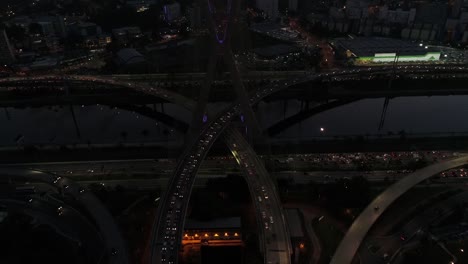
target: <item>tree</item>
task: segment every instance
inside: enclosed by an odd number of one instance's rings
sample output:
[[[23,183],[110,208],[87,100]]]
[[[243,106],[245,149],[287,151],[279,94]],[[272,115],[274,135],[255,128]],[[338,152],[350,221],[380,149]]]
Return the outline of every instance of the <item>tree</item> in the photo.
[[[5,29],[8,37],[14,40],[19,41],[23,41],[25,37],[25,29],[19,26],[13,24]]]
[[[128,134],[126,131],[122,131],[121,134],[120,134],[123,139],[123,140],[127,140]]]
[[[149,130],[147,129],[143,129],[141,133],[145,138],[148,137],[149,133]]]
[[[349,207],[353,208],[366,206],[368,204],[370,197],[370,185],[367,179],[362,176],[355,176],[350,179],[348,178],[343,178],[336,181],[336,184],[331,184],[326,187],[324,194],[328,199],[333,206]]]
[[[29,26],[29,33],[32,34],[42,34],[42,28],[40,24],[36,23],[31,23]]]
[[[399,134],[401,140],[405,140],[406,138],[406,131],[404,130],[400,130],[398,134]]]

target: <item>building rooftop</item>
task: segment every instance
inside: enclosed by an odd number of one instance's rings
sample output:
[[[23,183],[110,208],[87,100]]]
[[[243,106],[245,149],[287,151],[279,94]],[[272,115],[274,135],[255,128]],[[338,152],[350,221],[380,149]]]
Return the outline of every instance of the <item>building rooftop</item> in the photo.
[[[136,50],[131,48],[126,48],[119,50],[116,55],[117,55],[117,61],[119,65],[125,65],[137,63],[141,63],[145,62],[145,59],[143,55]]]
[[[298,209],[285,209],[285,214],[289,228],[290,233],[291,237],[296,238],[300,238],[304,237],[304,233],[302,227],[301,219],[300,218]]]
[[[423,55],[429,52],[434,52],[439,50],[429,47],[423,46],[418,43],[397,39],[386,38],[372,37],[359,37],[354,39],[344,38],[335,39],[334,43],[337,48],[341,48],[345,50],[349,50],[353,53],[358,57],[366,57],[373,56],[377,53],[397,53],[400,55]]]
[[[278,44],[280,45],[275,45],[262,48],[258,48],[253,50],[256,54],[262,57],[266,57],[269,58],[273,57],[280,56],[292,53],[299,52],[299,48],[295,47],[295,46],[283,44]]]
[[[199,221],[191,219],[187,219],[185,225],[185,229],[195,229],[199,230],[208,229],[237,229],[241,228],[241,221],[240,217],[229,217],[227,218],[219,218],[209,221]]]

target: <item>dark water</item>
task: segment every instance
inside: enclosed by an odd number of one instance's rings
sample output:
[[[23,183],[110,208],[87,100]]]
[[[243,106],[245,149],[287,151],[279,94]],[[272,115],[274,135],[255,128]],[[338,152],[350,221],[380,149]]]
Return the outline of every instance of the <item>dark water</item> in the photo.
[[[183,138],[182,134],[159,122],[132,112],[97,105],[95,106],[75,106],[74,110],[81,137],[78,137],[70,109],[66,107],[15,109],[10,108],[0,110],[0,146],[14,146],[19,135],[24,136],[24,144],[51,144],[96,143],[112,144],[121,142],[136,143],[144,142],[181,143]],[[468,96],[438,96],[434,97],[406,97],[391,99],[389,104],[385,123],[381,131],[378,130],[384,99],[367,99],[359,101],[323,112],[289,128],[275,137],[279,140],[294,139],[306,139],[342,135],[374,135],[379,133],[385,135],[391,132],[396,134],[403,130],[408,134],[468,132]],[[283,102],[261,103],[258,108],[257,117],[262,127],[266,128],[288,116],[295,114],[300,108],[300,102],[296,100],[289,100],[285,112]],[[190,121],[191,113],[175,105],[166,104],[164,108],[166,113],[186,122]],[[224,109],[220,103],[210,106],[217,110]]]
[[[161,123],[154,120],[135,113],[124,111],[120,109],[114,109],[107,106],[75,106],[74,111],[80,136],[79,136],[69,107],[63,107],[16,109],[2,109],[0,113],[0,145],[16,145],[15,141],[20,135],[24,136],[24,144],[59,144],[86,143],[88,142],[109,144],[123,142],[134,143],[160,141],[164,142],[169,141],[176,141],[182,138],[182,135]],[[165,111],[172,112],[177,116],[183,115],[183,110],[171,105],[165,105]]]
[[[329,110],[316,115],[280,133],[276,138],[296,138],[303,139],[317,137],[343,135],[388,134],[389,132],[397,133],[403,130],[408,134],[468,132],[468,96],[437,96],[435,97],[406,97],[391,99],[388,106],[385,122],[382,130],[378,130],[384,102],[384,98],[362,100]],[[263,103],[259,108],[259,120],[263,127],[268,127],[284,118],[295,114],[300,108],[300,101],[290,100],[285,115],[283,102]]]

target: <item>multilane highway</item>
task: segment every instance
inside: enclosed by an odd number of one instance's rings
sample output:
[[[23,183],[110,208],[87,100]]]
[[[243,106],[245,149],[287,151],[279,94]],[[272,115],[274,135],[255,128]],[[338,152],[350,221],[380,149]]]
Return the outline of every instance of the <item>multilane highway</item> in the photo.
[[[154,263],[177,263],[179,245],[181,240],[187,206],[194,180],[201,162],[205,157],[214,142],[224,130],[233,118],[239,115],[240,111],[240,106],[236,104],[230,107],[202,129],[196,141],[185,150],[170,182],[167,193],[163,198],[153,225],[153,239],[151,242],[151,258]],[[269,86],[260,88],[250,95],[249,101],[251,105],[255,104],[267,96],[295,85],[317,78],[322,75],[318,74],[313,76],[308,76],[304,78],[297,78],[283,82],[275,82]],[[340,72],[340,74],[355,74],[356,72],[372,72],[372,68],[367,69],[353,70]],[[380,71],[386,71],[390,72],[394,69],[390,67],[387,69],[380,68]],[[412,69],[417,71],[421,70],[419,66]]]
[[[177,253],[188,201],[193,183],[199,166],[213,143],[231,120],[240,113],[240,106],[236,104],[220,115],[202,130],[196,142],[187,149],[182,157],[174,175],[170,182],[168,195],[163,199],[158,217],[155,221],[156,230],[152,246],[152,257],[160,262],[167,263],[172,263],[177,260]],[[376,73],[387,74],[394,72],[394,67],[383,67],[377,69],[371,68],[347,70],[331,73],[319,74],[313,73],[303,77],[299,77],[283,82],[275,81],[267,87],[263,87],[252,93],[249,99],[251,105],[257,103],[265,97],[293,86],[306,83],[310,81],[342,75],[354,75],[361,79],[361,74],[372,74]],[[98,77],[82,76],[69,76],[65,77],[49,76],[49,80],[55,80],[95,82],[111,85],[123,86],[164,98],[171,102],[193,109],[193,105],[185,98],[163,92],[159,89],[146,85],[136,84],[129,82],[121,82]],[[437,67],[417,66],[398,66],[398,73],[421,73],[431,75]],[[466,72],[465,67],[439,66],[439,71],[453,71]],[[0,83],[21,81],[25,78],[8,78],[0,81]],[[44,77],[28,78],[38,80]]]
[[[263,163],[243,137],[235,128],[229,127],[225,132],[225,142],[246,176],[249,187],[257,212],[261,212],[261,214],[257,214],[257,222],[261,229],[261,247],[263,247],[264,261],[269,264],[277,263],[278,264],[285,264],[290,263],[291,253],[291,246],[290,237],[285,219],[281,202],[277,193],[275,185],[266,169]]]

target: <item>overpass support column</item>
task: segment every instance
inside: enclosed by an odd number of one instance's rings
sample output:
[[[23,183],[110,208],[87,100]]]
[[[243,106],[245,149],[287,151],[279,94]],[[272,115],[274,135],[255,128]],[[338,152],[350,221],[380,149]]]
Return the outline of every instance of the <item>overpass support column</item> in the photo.
[[[75,115],[72,103],[70,103],[69,106],[70,111],[72,116],[75,128],[78,139],[81,139],[81,135],[79,127],[77,122],[76,115]],[[70,87],[68,81],[64,78],[61,80],[63,81],[63,85],[65,89],[66,96],[69,96],[70,94]]]
[[[75,128],[76,132],[78,138],[81,139],[81,135],[79,127],[77,121],[74,111],[73,106],[71,105],[69,105],[70,112],[71,112]]]
[[[7,108],[5,106],[4,110],[7,118],[7,120],[11,120],[11,117],[9,113]]]
[[[283,103],[283,119],[287,118],[286,117],[286,114],[288,106],[288,100],[284,100]]]

